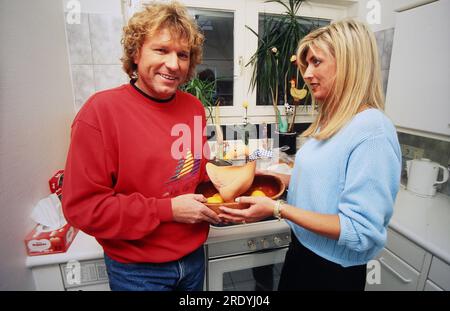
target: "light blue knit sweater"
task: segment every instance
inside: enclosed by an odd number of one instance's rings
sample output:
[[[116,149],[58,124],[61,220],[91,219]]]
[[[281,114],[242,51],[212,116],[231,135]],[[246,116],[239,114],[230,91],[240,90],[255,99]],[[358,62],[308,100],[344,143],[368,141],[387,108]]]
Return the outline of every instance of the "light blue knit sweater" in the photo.
[[[368,109],[358,114],[343,128],[330,139],[322,141],[310,138],[297,152],[293,174],[290,182],[287,200],[290,205],[325,214],[338,214],[341,228],[339,240],[332,240],[307,230],[289,221],[288,222],[300,242],[306,247],[322,257],[345,267],[367,263],[383,248],[386,240],[388,223],[392,215],[394,202],[399,189],[401,168],[401,152],[395,128],[390,120],[378,109]]]

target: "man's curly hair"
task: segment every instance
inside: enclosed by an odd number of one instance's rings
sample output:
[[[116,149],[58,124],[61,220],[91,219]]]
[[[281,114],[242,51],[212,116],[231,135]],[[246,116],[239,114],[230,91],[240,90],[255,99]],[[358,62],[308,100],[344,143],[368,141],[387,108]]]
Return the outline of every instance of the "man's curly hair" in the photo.
[[[145,5],[143,10],[134,14],[129,20],[127,25],[123,29],[123,34],[121,42],[123,46],[122,68],[128,75],[132,79],[137,78],[137,66],[134,61],[135,56],[141,48],[147,36],[151,36],[161,29],[166,28],[174,35],[182,39],[186,39],[190,48],[190,62],[187,76],[187,80],[191,79],[194,75],[195,67],[202,62],[202,57],[204,37],[197,24],[189,14],[184,6],[175,1],[168,3],[159,3],[155,2]]]

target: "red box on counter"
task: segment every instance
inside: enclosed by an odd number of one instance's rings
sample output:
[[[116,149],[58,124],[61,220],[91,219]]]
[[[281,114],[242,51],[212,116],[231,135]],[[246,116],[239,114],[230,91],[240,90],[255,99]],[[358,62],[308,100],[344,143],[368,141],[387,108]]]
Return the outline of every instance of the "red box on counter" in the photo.
[[[26,236],[25,241],[26,248],[28,256],[44,255],[48,254],[61,253],[65,252],[68,249],[75,237],[79,230],[68,224],[67,224],[59,229],[54,230],[50,230],[46,227],[41,225],[36,225],[30,233]]]

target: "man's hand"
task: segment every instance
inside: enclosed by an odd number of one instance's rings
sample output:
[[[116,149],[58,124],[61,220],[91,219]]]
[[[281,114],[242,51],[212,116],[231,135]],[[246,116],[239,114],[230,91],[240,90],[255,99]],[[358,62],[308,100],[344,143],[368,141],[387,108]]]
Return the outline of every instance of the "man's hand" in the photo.
[[[173,218],[175,222],[189,223],[191,224],[206,221],[213,224],[217,224],[221,222],[221,220],[216,213],[203,204],[201,202],[206,202],[206,198],[200,194],[184,194],[171,199],[172,207]]]

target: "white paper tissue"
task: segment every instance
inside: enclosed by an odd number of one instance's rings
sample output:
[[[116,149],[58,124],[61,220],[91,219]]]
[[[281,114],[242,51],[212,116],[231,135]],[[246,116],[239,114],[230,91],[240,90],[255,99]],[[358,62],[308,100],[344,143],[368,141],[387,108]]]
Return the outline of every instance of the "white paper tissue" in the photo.
[[[284,163],[280,163],[269,166],[265,169],[267,170],[276,173],[290,175],[292,174],[292,170],[293,170],[290,166]]]
[[[31,214],[31,218],[38,223],[44,226],[48,227],[49,230],[54,230],[58,229],[62,227],[67,223],[63,215],[61,202],[56,194],[52,194],[47,197],[39,201],[33,209]]]

